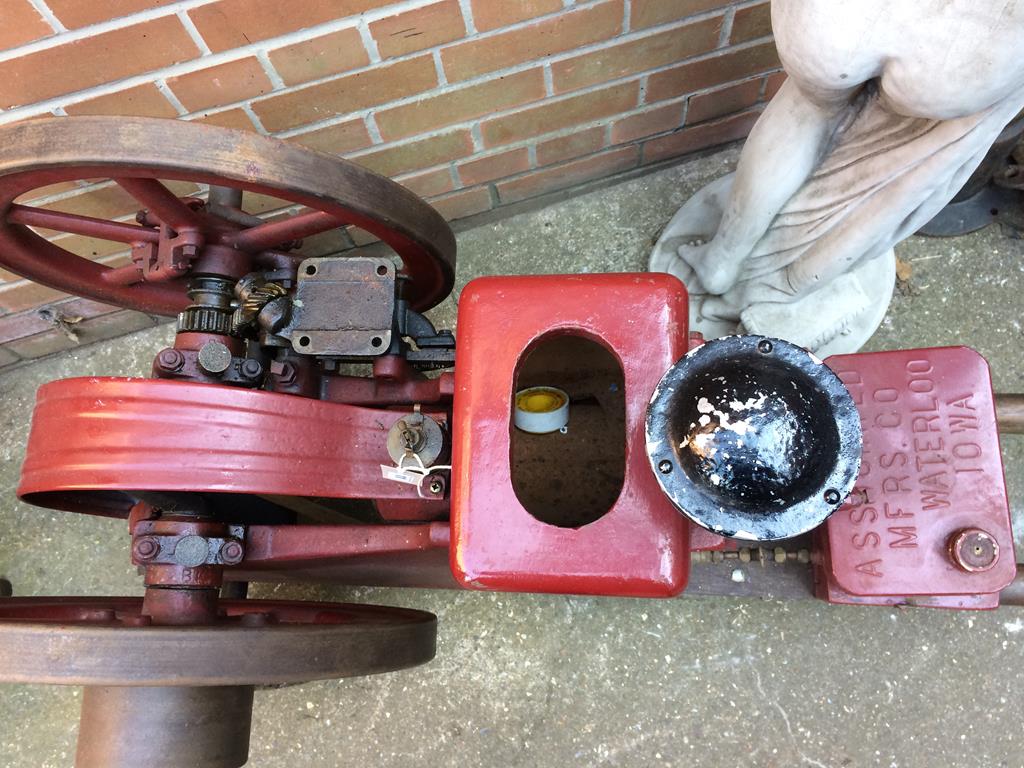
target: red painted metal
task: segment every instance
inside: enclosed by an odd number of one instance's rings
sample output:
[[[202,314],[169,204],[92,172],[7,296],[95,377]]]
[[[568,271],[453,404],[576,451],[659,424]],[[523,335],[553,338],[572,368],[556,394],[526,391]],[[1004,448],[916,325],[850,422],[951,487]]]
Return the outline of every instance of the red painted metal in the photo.
[[[335,402],[356,405],[379,406],[409,404],[432,404],[451,399],[454,392],[454,374],[446,372],[435,378],[405,378],[397,380],[389,380],[376,377],[334,376],[324,377],[321,389],[323,399]]]
[[[838,356],[827,361],[846,384],[859,408],[864,432],[863,463],[857,484],[846,504],[819,531],[821,558],[818,565],[819,593],[831,602],[894,604],[909,602],[959,608],[996,607],[997,593],[1014,579],[1016,567],[989,369],[984,359],[970,348],[956,347]],[[973,573],[955,565],[949,553],[949,541],[961,530],[977,527],[996,539],[1000,557],[991,569]]]
[[[453,445],[451,566],[458,580],[466,587],[518,591],[669,597],[683,590],[690,570],[689,524],[660,491],[645,456],[644,419],[650,396],[665,370],[687,351],[687,297],[683,285],[672,276],[649,274],[601,275],[474,279],[461,293],[453,423],[456,428]],[[626,406],[626,475],[619,499],[603,517],[578,529],[555,527],[538,521],[521,505],[512,486],[509,447],[516,368],[531,345],[550,334],[577,334],[602,343],[618,358],[624,371]]]
[[[201,491],[338,498],[418,499],[415,487],[383,479],[379,465],[393,463],[386,449],[386,434],[399,414],[260,391],[175,381],[116,378],[80,378],[50,382],[39,390],[18,494],[28,502],[60,509],[126,514],[128,508],[103,509],[103,492],[129,490]]]
[[[7,219],[12,223],[51,229],[62,232],[77,234],[130,244],[139,243],[156,243],[161,238],[157,230],[141,226],[69,213],[13,204],[8,210]]]
[[[245,566],[246,570],[289,569],[312,565],[316,563],[353,557],[382,556],[403,557],[410,553],[438,549],[447,550],[449,542],[449,526],[446,521],[414,525],[279,526],[251,526],[247,528]]]
[[[303,239],[331,229],[343,226],[344,222],[335,216],[321,211],[303,211],[292,216],[258,225],[254,227],[236,232],[226,233],[220,236],[220,241],[237,249],[247,251],[260,251],[277,246],[285,242]]]

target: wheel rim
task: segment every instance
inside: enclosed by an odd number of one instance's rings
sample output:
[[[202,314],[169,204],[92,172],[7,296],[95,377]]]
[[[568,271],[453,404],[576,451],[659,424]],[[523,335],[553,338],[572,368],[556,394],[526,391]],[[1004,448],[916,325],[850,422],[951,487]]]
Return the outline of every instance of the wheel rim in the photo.
[[[174,315],[188,305],[184,280],[132,282],[121,273],[59,247],[29,229],[29,225],[80,234],[85,227],[91,236],[122,242],[153,242],[154,228],[65,215],[55,216],[53,211],[13,203],[31,190],[58,183],[95,178],[111,179],[176,232],[192,227],[235,257],[240,273],[282,241],[350,224],[370,232],[391,247],[402,260],[410,280],[407,295],[412,306],[421,311],[434,306],[448,296],[454,282],[455,240],[445,220],[419,197],[386,178],[344,160],[256,134],[199,124],[149,118],[79,117],[35,120],[0,129],[4,152],[0,165],[0,266],[55,289],[154,314]],[[269,223],[254,228],[226,227],[224,221],[192,212],[157,180],[181,181],[230,188],[278,198],[303,208],[287,224]]]
[[[0,682],[117,686],[220,686],[284,684],[395,671],[427,662],[435,656],[436,619],[432,614],[416,610],[366,605],[262,600],[219,601],[221,617],[217,624],[202,626],[147,626],[140,598],[10,598],[0,601]]]

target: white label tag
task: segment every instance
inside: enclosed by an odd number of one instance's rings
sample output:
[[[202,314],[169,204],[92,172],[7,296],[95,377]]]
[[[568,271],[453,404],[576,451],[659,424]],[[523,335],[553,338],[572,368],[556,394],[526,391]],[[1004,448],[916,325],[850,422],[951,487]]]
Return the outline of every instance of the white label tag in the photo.
[[[381,465],[380,464],[383,478],[389,480],[411,485],[419,486],[424,476],[423,472],[417,472],[393,466]]]

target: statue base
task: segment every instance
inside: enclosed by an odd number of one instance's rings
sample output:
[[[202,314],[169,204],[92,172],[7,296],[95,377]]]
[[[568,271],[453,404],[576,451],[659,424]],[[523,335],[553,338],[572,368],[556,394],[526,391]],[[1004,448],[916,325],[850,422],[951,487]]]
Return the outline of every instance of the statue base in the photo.
[[[740,333],[754,333],[783,339],[808,349],[819,357],[856,352],[868,341],[885,317],[895,285],[895,255],[891,249],[877,257],[866,260],[813,293],[791,303],[757,303],[743,309],[739,321],[704,317],[701,310],[705,296],[693,289],[690,298],[690,328],[709,339]],[[649,271],[673,273],[694,289],[694,272],[678,255],[679,246],[700,240],[709,241],[718,229],[734,178],[731,174],[711,183],[694,195],[676,214],[666,227],[653,250],[649,263]]]

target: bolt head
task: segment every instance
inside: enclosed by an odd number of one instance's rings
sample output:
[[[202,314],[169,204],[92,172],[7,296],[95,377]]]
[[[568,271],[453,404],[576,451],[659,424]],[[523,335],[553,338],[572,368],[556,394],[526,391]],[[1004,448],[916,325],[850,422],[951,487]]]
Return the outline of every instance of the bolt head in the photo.
[[[132,546],[132,552],[135,559],[143,562],[151,560],[159,553],[159,544],[156,539],[149,537],[142,537],[135,540]]]
[[[240,542],[233,540],[229,540],[223,544],[220,550],[220,558],[223,563],[227,565],[236,565],[242,561],[244,557],[244,548]]]
[[[658,469],[661,473],[666,474],[670,473],[672,470],[672,463],[668,460],[662,460],[658,465]]]
[[[247,359],[240,365],[240,371],[245,378],[256,379],[263,373],[263,366],[258,360],[252,359]]]
[[[963,570],[974,573],[988,571],[997,564],[999,556],[999,546],[997,541],[986,531],[976,528],[969,528],[958,531],[949,540],[949,554],[953,562]]]
[[[438,479],[433,479],[429,484],[429,489],[432,494],[437,495],[441,494],[444,489],[444,484]]]
[[[184,364],[184,356],[178,349],[169,348],[161,351],[157,357],[157,367],[168,372],[176,372],[180,370]]]
[[[275,361],[271,363],[270,370],[271,374],[277,378],[279,383],[283,385],[289,385],[295,382],[297,375],[296,367],[290,362]]]

